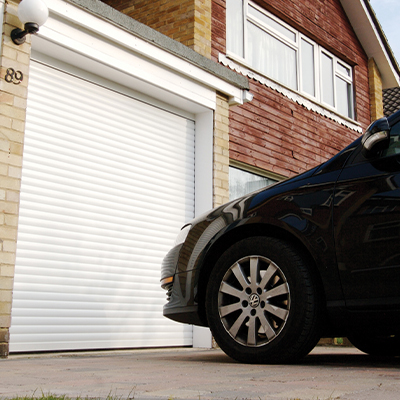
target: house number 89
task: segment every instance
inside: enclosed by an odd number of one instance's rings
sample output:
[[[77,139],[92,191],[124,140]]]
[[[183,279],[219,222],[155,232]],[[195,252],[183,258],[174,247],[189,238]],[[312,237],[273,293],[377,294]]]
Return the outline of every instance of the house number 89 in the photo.
[[[6,82],[16,84],[16,85],[20,84],[23,80],[23,73],[20,71],[16,71],[12,68],[8,68],[6,71],[6,73],[5,78]]]

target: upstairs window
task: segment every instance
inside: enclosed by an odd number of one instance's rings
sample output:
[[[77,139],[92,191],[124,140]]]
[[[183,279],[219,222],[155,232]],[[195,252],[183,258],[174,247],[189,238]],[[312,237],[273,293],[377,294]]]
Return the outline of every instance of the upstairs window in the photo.
[[[280,83],[293,90],[302,94],[348,118],[354,118],[353,92],[353,72],[350,66],[302,34],[249,0],[227,0],[227,49],[228,55],[259,73]]]

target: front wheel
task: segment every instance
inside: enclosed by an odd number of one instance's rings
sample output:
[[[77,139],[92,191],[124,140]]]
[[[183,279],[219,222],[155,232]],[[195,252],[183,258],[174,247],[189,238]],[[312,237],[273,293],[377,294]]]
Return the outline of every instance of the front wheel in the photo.
[[[308,354],[319,340],[321,305],[318,287],[303,257],[288,243],[272,238],[254,237],[239,241],[224,252],[211,272],[206,295],[206,308],[209,325],[215,339],[223,351],[236,360],[248,363],[278,363],[294,361]]]

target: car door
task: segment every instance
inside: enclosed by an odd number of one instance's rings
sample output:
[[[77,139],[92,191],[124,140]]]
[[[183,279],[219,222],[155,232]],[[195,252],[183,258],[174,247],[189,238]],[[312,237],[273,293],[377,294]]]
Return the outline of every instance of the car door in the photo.
[[[357,309],[397,308],[400,304],[400,148],[400,122],[391,127],[389,148],[370,160],[364,157],[360,152],[353,157],[343,170],[336,184],[333,214],[334,234],[338,266],[347,307]]]

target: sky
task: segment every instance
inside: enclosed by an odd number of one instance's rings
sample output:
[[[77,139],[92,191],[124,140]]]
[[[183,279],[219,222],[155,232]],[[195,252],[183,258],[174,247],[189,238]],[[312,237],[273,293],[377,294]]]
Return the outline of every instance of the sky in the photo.
[[[370,0],[370,3],[376,14],[386,36],[388,40],[390,46],[393,52],[398,63],[400,63],[400,0]]]

